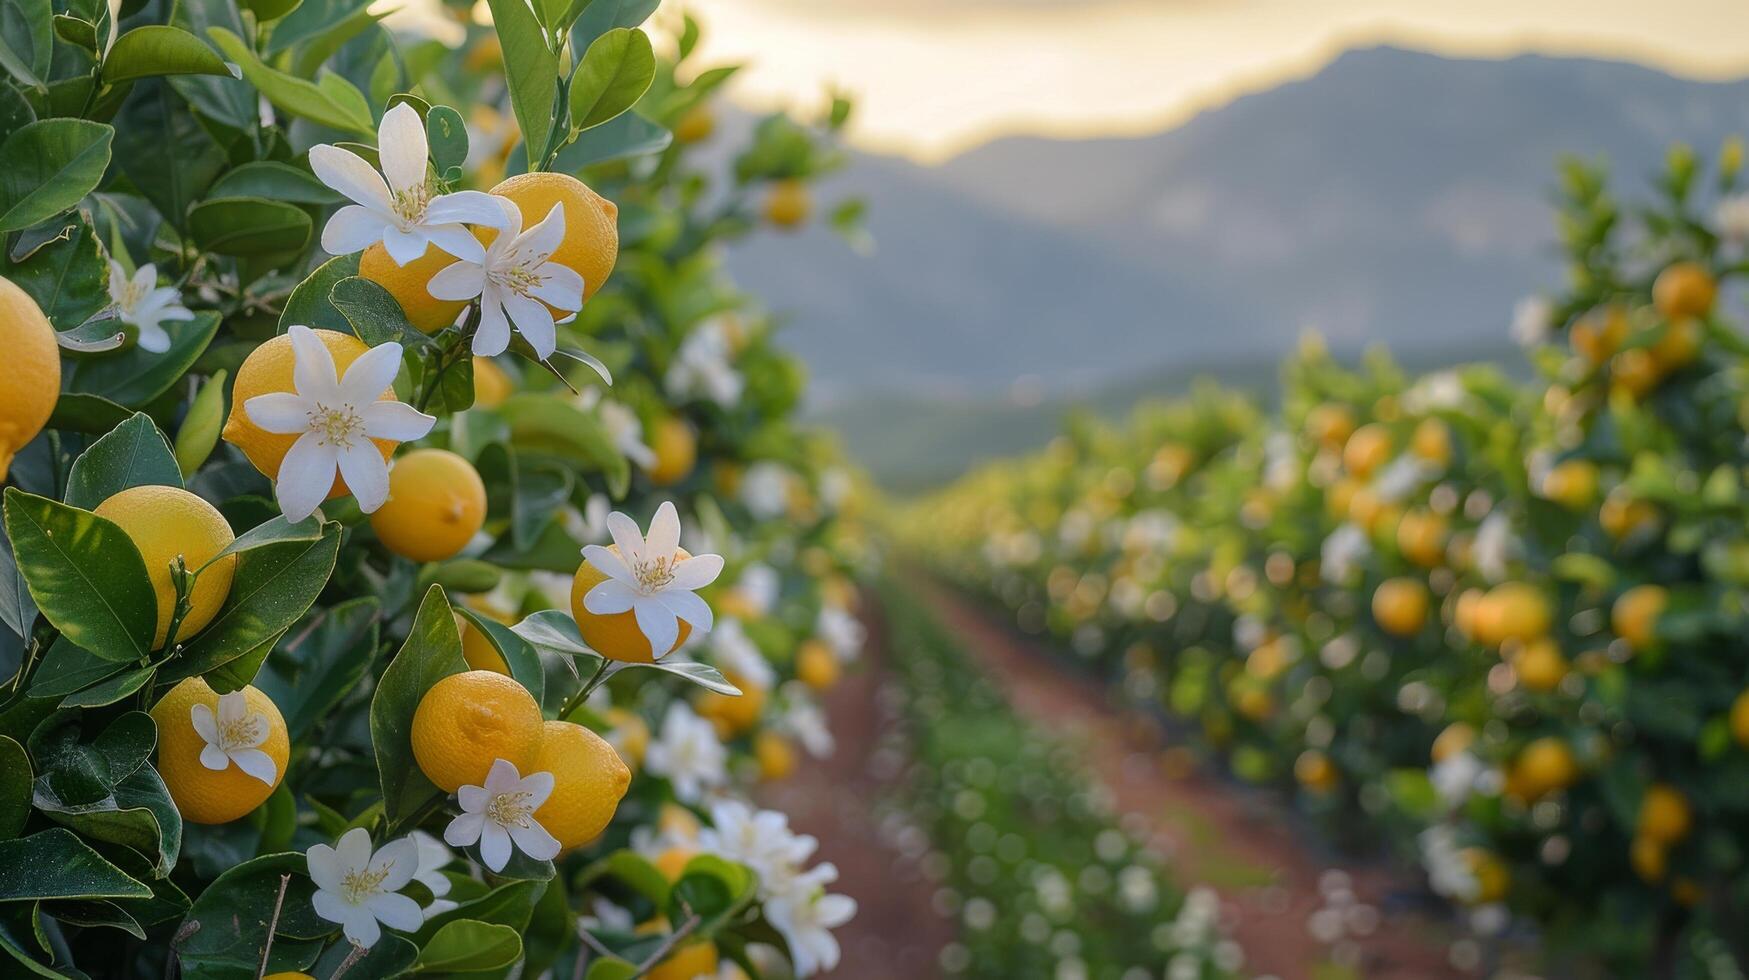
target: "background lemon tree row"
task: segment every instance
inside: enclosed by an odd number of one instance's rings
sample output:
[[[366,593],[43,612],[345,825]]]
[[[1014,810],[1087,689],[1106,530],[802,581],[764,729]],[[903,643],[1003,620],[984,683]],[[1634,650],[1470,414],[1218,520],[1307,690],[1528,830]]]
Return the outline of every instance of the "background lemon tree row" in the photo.
[[[0,34],[0,330],[10,360],[0,387],[7,544],[0,557],[0,949],[12,970],[52,976],[474,973],[610,977],[817,971],[837,959],[830,931],[850,913],[804,838],[736,800],[739,787],[831,749],[814,699],[860,646],[849,577],[860,553],[847,485],[827,445],[792,422],[803,373],[773,342],[767,318],[720,273],[716,245],[765,223],[790,228],[810,218],[809,180],[837,163],[827,139],[849,110],[838,100],[817,124],[765,118],[722,177],[694,162],[693,148],[712,138],[711,94],[734,70],[687,63],[699,26],[674,15],[660,59],[641,27],[655,2],[494,3],[491,29],[455,8],[462,48],[389,34],[361,2],[12,3]],[[567,230],[548,259],[581,277],[587,302],[545,350],[519,323],[504,356],[478,356],[484,303],[433,296],[431,277],[454,263],[436,243],[403,263],[386,242],[350,248],[334,217],[370,189],[312,166],[318,146],[387,177],[377,239],[451,192],[496,190],[529,229],[558,208]],[[725,559],[704,593],[715,628],[651,670],[607,668],[660,655],[626,612],[590,647],[579,548],[610,543],[609,511],[648,528],[674,502],[685,548]],[[295,438],[263,429],[245,403],[276,394],[305,399],[318,432],[394,459],[385,493],[335,482],[315,516],[294,513]],[[336,377],[398,349],[393,386],[355,417],[311,398],[311,350],[330,354]],[[504,803],[484,816],[533,817],[562,850],[552,859],[493,849],[491,829],[453,833],[479,804],[445,791],[482,783]],[[518,809],[498,762],[553,776],[542,804]],[[489,244],[499,233],[475,212],[454,227]],[[298,352],[296,325],[320,344]],[[855,203],[831,216],[853,227]]]
[[[1573,967],[1576,953],[1617,975],[1734,975],[1749,959],[1741,945],[1749,803],[1749,650],[1742,642],[1749,552],[1743,484],[1749,404],[1742,333],[1718,296],[1744,271],[1745,199],[1737,196],[1741,151],[1734,143],[1711,168],[1678,147],[1648,201],[1618,203],[1595,168],[1566,166],[1559,222],[1571,277],[1559,297],[1525,301],[1514,324],[1540,380],[1523,385],[1484,365],[1408,377],[1378,353],[1345,368],[1312,339],[1284,366],[1278,406],[1210,388],[1139,412],[1120,430],[1082,419],[1041,455],[989,467],[902,515],[913,546],[945,573],[1011,607],[1023,628],[1057,633],[1075,656],[1103,665],[1141,702],[1165,709],[1196,746],[1221,756],[1242,779],[1286,784],[1335,837],[1359,843],[1383,838],[1425,866],[1431,886],[1467,909],[1470,926],[1490,937],[1535,927],[1549,960]]]

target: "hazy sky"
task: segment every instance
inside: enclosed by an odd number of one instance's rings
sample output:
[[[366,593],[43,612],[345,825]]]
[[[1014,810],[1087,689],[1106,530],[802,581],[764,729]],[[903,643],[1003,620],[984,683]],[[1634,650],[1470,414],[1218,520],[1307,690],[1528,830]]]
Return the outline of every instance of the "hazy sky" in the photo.
[[[1237,95],[1313,73],[1346,48],[1389,42],[1457,55],[1498,58],[1529,51],[1633,60],[1688,77],[1723,78],[1749,74],[1749,0],[685,0],[705,26],[703,54],[713,61],[749,61],[732,94],[745,104],[804,106],[830,82],[859,97],[853,137],[862,146],[934,160],[995,136],[1021,132],[1083,137],[1154,132]]]

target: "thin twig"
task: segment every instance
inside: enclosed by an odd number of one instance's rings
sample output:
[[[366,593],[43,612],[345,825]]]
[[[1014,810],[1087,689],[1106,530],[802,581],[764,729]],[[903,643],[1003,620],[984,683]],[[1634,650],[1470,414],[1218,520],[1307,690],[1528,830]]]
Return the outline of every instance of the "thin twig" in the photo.
[[[354,943],[350,952],[331,976],[329,980],[341,980],[342,976],[353,966],[366,955],[367,951],[363,946]]]
[[[604,682],[612,661],[604,657],[596,671],[582,687],[563,703],[558,715],[559,720],[568,722],[572,713],[585,702],[590,695]]]
[[[270,953],[274,937],[280,918],[287,889],[291,874],[282,874],[267,933],[256,977],[259,980],[265,977]]]
[[[634,977],[644,976],[651,969],[660,963],[698,927],[701,921],[700,917],[695,914],[689,916],[679,929],[676,929],[660,947],[638,967]]]
[[[599,956],[610,957],[615,955],[607,948],[586,929],[579,926],[579,933],[584,943]]]

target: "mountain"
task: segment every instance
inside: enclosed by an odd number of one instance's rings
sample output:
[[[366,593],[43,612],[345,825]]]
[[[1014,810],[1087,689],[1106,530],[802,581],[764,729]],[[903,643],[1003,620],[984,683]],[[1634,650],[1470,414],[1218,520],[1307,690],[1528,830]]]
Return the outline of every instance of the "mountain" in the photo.
[[[1642,187],[1674,140],[1711,152],[1727,134],[1749,131],[1749,82],[1707,83],[1682,80],[1631,64],[1534,56],[1482,62],[1385,47],[1347,52],[1313,77],[1240,98],[1169,131],[1144,138],[1070,141],[1018,137],[994,141],[933,168],[865,154],[829,183],[823,197],[866,196],[874,254],[859,256],[821,229],[753,239],[730,254],[731,270],[789,320],[784,338],[813,368],[822,418],[843,421],[854,453],[883,410],[903,406],[909,439],[918,460],[970,460],[984,443],[1036,442],[1050,432],[1023,420],[1041,415],[1029,397],[1020,416],[1003,417],[1011,388],[1067,401],[1114,386],[1165,393],[1198,368],[1215,365],[1257,378],[1306,328],[1318,328],[1339,353],[1377,342],[1414,361],[1449,351],[1504,351],[1506,323],[1516,298],[1560,281],[1549,200],[1562,154],[1607,159],[1626,186]]]

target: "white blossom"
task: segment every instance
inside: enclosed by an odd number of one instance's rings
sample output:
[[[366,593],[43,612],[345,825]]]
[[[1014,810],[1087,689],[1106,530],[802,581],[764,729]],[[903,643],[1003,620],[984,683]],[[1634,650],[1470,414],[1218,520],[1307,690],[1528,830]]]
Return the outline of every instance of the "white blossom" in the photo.
[[[1728,241],[1740,244],[1749,240],[1749,194],[1736,194],[1723,199],[1715,206],[1713,217],[1720,237]]]
[[[271,730],[269,721],[263,713],[248,710],[247,699],[241,690],[219,696],[217,714],[205,703],[196,703],[190,708],[192,726],[205,743],[198,759],[206,769],[221,771],[234,764],[243,772],[270,786],[275,785],[278,777],[276,764],[260,747],[268,738]]]
[[[559,855],[561,844],[532,816],[550,796],[554,786],[554,778],[551,772],[536,772],[524,777],[508,760],[496,759],[482,785],[464,785],[458,790],[457,798],[462,811],[446,828],[443,839],[452,846],[468,846],[478,842],[483,863],[490,871],[501,871],[508,861],[514,848],[537,860],[549,860]]]
[[[186,321],[194,318],[194,314],[181,304],[179,291],[173,286],[158,287],[155,264],[142,264],[130,278],[120,263],[112,259],[109,263],[108,293],[120,320],[138,328],[138,347],[152,353],[163,353],[169,349],[172,340],[161,324],[167,321]]]
[[[781,464],[768,460],[755,463],[748,467],[742,477],[738,495],[741,502],[755,518],[766,520],[782,517],[788,510],[792,475],[788,469]]]
[[[717,623],[710,636],[709,645],[713,661],[723,671],[748,684],[761,689],[769,689],[775,681],[775,672],[757,646],[748,636],[738,619],[727,618]]]
[[[711,826],[700,831],[699,844],[704,850],[745,865],[759,876],[761,897],[766,898],[785,893],[792,887],[805,862],[817,848],[819,842],[813,836],[795,834],[789,828],[787,815],[775,810],[756,810],[740,800],[722,800],[710,807]]]
[[[311,846],[306,853],[307,869],[317,889],[312,898],[312,906],[319,917],[340,924],[348,940],[367,949],[375,944],[382,934],[378,923],[406,932],[418,930],[425,920],[421,908],[413,899],[397,892],[412,880],[418,868],[418,845],[410,838],[398,839],[373,852],[368,831],[357,826],[344,834],[333,848],[323,843]]]
[[[822,606],[815,625],[816,635],[826,643],[841,662],[852,661],[860,655],[866,638],[866,629],[855,615],[830,605]]]
[[[713,318],[702,323],[688,335],[682,343],[666,376],[666,386],[670,394],[684,398],[706,398],[726,408],[732,407],[740,401],[744,387],[744,378],[732,366],[733,352],[728,333],[721,318]]]
[[[695,592],[714,581],[725,564],[720,556],[707,554],[678,558],[680,523],[673,503],[665,501],[657,508],[646,537],[632,519],[619,511],[608,516],[608,526],[618,551],[594,544],[582,548],[583,557],[608,577],[585,593],[583,604],[588,612],[602,616],[634,611],[638,627],[651,644],[652,658],[659,658],[675,647],[681,619],[702,632],[712,629],[712,610]]]
[[[555,204],[541,222],[524,232],[520,208],[506,199],[492,198],[501,205],[503,230],[479,256],[465,256],[433,275],[426,288],[432,297],[445,301],[481,300],[480,322],[473,339],[472,352],[477,356],[496,356],[508,348],[513,325],[543,361],[558,349],[553,309],[573,314],[582,308],[585,285],[581,275],[569,267],[549,260],[565,239],[565,213],[562,204]]]
[[[1554,306],[1549,300],[1541,296],[1530,296],[1520,300],[1515,304],[1511,327],[1511,334],[1515,341],[1523,347],[1533,347],[1546,341],[1553,330]]]
[[[846,923],[856,914],[857,902],[848,896],[827,893],[824,886],[837,879],[837,869],[831,863],[823,863],[796,877],[788,890],[767,900],[764,907],[767,920],[783,935],[790,949],[796,976],[803,977],[835,968],[840,958],[840,946],[830,930]]]
[[[668,708],[656,737],[647,748],[644,762],[646,770],[669,780],[679,800],[691,803],[701,799],[705,790],[723,785],[727,778],[727,753],[711,723],[695,714],[685,702],[676,702]]]

